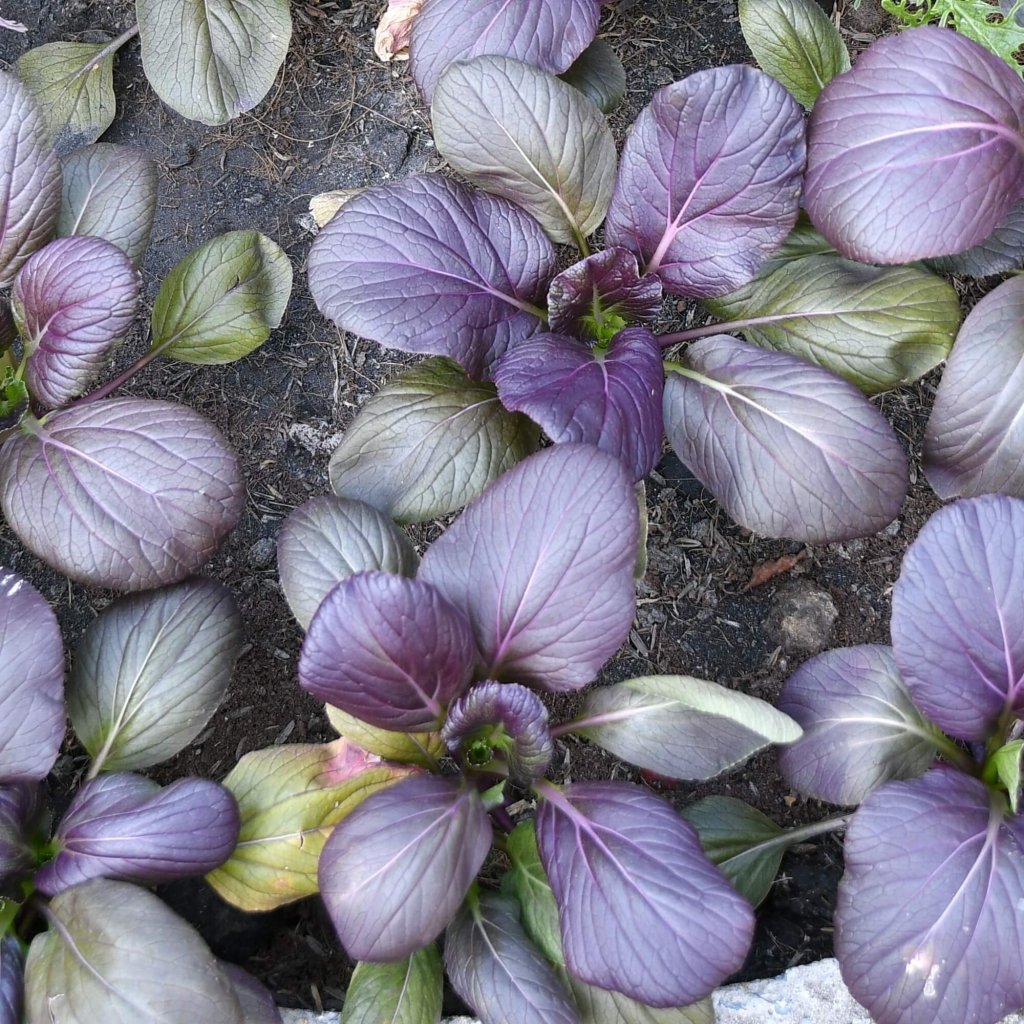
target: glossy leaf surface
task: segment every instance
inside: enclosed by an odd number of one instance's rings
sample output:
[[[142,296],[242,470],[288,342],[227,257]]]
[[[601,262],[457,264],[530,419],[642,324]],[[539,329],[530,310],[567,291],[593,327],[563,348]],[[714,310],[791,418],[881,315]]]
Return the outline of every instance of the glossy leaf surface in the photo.
[[[46,777],[56,760],[65,730],[64,699],[64,661],[62,640],[56,617],[45,600],[29,583],[13,572],[0,567],[0,640],[4,669],[0,677],[0,783],[37,781]]]
[[[245,490],[237,460],[214,425],[188,408],[168,402],[122,398],[86,405],[52,415],[37,433],[12,437],[0,451],[0,503],[7,521],[27,547],[54,568],[79,581],[126,590],[144,589],[176,582],[203,566],[237,522],[244,504]]]
[[[615,182],[616,156],[612,135],[599,108],[582,92],[532,65],[502,57],[486,56],[448,66],[434,91],[431,112],[435,140],[438,150],[455,170],[487,192],[507,198],[536,218],[554,242],[577,244],[602,224]]]
[[[656,338],[644,328],[627,328],[616,335],[607,352],[598,355],[582,342],[563,335],[541,333],[519,344],[504,356],[494,376],[504,407],[530,416],[556,444],[575,441],[593,445],[619,459],[637,481],[646,476],[660,460],[663,434],[662,401],[664,374],[660,347]]]
[[[518,903],[513,899],[491,892],[481,892],[478,897],[472,896],[457,914],[445,933],[445,962],[452,987],[480,1017],[482,1024],[501,1024],[513,1020],[520,1024],[577,1024],[578,1016],[571,996],[551,965],[531,941],[520,923]]]
[[[101,57],[106,47],[103,43],[72,42],[62,41],[39,46],[23,54],[15,64],[15,72],[35,98],[56,151],[62,154],[96,141],[110,126],[116,113],[116,100],[113,87],[113,51]]]
[[[935,275],[914,267],[870,267],[833,255],[816,255],[768,266],[753,282],[736,292],[705,303],[722,320],[739,320],[746,339],[765,348],[791,353],[834,372],[870,394],[917,379],[947,356],[961,318],[958,296],[952,286]]]
[[[29,258],[16,278],[12,291],[12,305],[27,354],[25,381],[33,397],[47,408],[60,407],[84,392],[106,364],[113,346],[123,339],[134,321],[141,291],[141,281],[129,258],[114,245],[96,237],[56,239]]]
[[[589,445],[560,445],[533,455],[500,478],[429,548],[422,561],[418,578],[435,586],[469,618],[482,659],[484,677],[517,680],[551,691],[576,689],[592,681],[601,665],[616,651],[628,633],[635,607],[633,572],[638,538],[637,504],[631,480],[617,460]]]
[[[102,879],[77,886],[57,896],[48,907],[53,926],[33,939],[26,964],[26,1009],[28,1022],[67,1024],[137,1024],[141,1020],[159,1021],[163,1024],[243,1024],[240,1008],[230,983],[198,934],[154,895],[136,885]]]
[[[318,607],[335,585],[357,572],[377,570],[405,576],[414,576],[419,560],[409,540],[386,515],[361,501],[331,496],[321,496],[308,501],[290,514],[281,525],[277,541],[277,560],[280,582],[292,612],[303,628],[307,628]]]
[[[934,514],[906,553],[893,593],[892,634],[897,666],[918,708],[947,733],[966,740],[986,740],[1000,716],[1009,711],[1019,716],[1024,710],[1024,562],[1019,553],[1024,530],[1024,501],[999,495],[958,502]]]
[[[592,100],[603,113],[609,114],[619,106],[624,98],[627,85],[625,70],[615,50],[603,39],[595,37],[589,45],[560,77]]]
[[[1024,266],[1024,201],[1013,206],[1000,225],[983,241],[963,252],[927,261],[929,266],[941,273],[980,277],[1003,273]]]
[[[810,544],[872,534],[896,517],[907,489],[907,461],[900,444],[882,415],[857,389],[824,370],[789,354],[759,350],[722,335],[693,343],[685,352],[682,370],[670,374],[665,386],[665,427],[676,454],[740,524],[762,535],[794,537]]]
[[[309,255],[309,289],[319,309],[342,329],[392,348],[422,354],[445,355],[455,360],[474,378],[483,378],[508,346],[535,333],[541,326],[540,315],[547,284],[556,271],[554,250],[539,224],[512,203],[434,176],[420,176],[390,186],[367,190],[349,201],[317,236]]]
[[[989,237],[1024,193],[1024,146],[1021,117],[1024,83],[1006,64],[967,37],[935,27],[924,27],[879,39],[860,56],[853,71],[830,82],[810,117],[806,207],[815,225],[844,256],[866,262],[897,263],[961,252]]]
[[[966,318],[942,376],[925,433],[924,446],[924,470],[929,483],[941,498],[968,497],[995,492],[1024,497],[1024,416],[1020,415],[1024,399],[1024,278],[1011,278],[983,297]]]
[[[651,1006],[672,1007],[700,1000],[743,963],[753,928],[753,911],[703,854],[695,832],[670,806],[634,785],[619,783],[581,783],[558,791],[545,786],[537,817],[537,837],[540,854],[559,905],[563,946],[568,969],[581,980],[605,988],[613,988]],[[595,922],[601,922],[601,942],[594,942]]]
[[[410,769],[388,764],[343,738],[327,744],[295,744],[271,747],[245,754],[223,781],[236,798],[242,819],[238,843],[230,858],[206,878],[220,896],[242,910],[262,912],[318,892],[317,872],[321,851],[334,826],[372,794],[409,774]]]
[[[838,29],[814,0],[739,0],[740,25],[745,39],[760,67],[783,84],[802,106],[810,111],[826,83],[850,68],[850,58]]]
[[[99,143],[69,153],[62,161],[63,178],[61,210],[57,226],[58,237],[79,235],[98,237],[114,244],[126,253],[136,267],[140,265],[148,246],[157,204],[157,172],[155,162],[140,150],[127,146]]]
[[[626,143],[606,226],[607,242],[633,250],[672,294],[704,297],[725,294],[750,281],[770,254],[785,238],[797,219],[805,153],[802,110],[780,84],[759,71],[739,65],[702,71],[660,90],[635,122]]]
[[[241,617],[231,593],[223,585],[208,579],[194,579],[154,593],[123,598],[103,610],[86,631],[78,647],[68,689],[68,711],[77,736],[102,770],[123,771],[149,767],[178,753],[203,730],[225,694],[244,639]]]
[[[566,71],[592,40],[597,29],[599,10],[593,0],[568,0],[554,5],[547,0],[517,0],[516,4],[495,4],[489,0],[431,0],[414,20],[410,45],[410,66],[414,79],[429,103],[442,71],[454,60],[465,60],[478,55],[493,54],[516,58],[555,74]]]
[[[61,200],[61,173],[59,161],[49,142],[46,126],[38,107],[28,90],[12,74],[0,73],[0,150],[6,155],[0,174],[0,209],[4,213],[0,236],[0,288],[9,286],[25,260],[51,238],[57,222]]]
[[[437,938],[456,912],[490,849],[492,838],[490,820],[477,791],[448,779],[420,774],[371,797],[340,823],[326,844],[320,859],[320,892],[344,948],[353,958],[385,962],[402,960]]]
[[[442,1010],[443,968],[436,946],[431,944],[413,954],[406,960],[388,964],[361,962],[356,965],[346,990],[340,1024],[440,1024]]]
[[[931,728],[918,711],[900,675],[891,648],[874,644],[828,651],[803,664],[785,684],[777,707],[798,721],[805,730],[802,738],[779,753],[781,771],[791,785],[809,797],[843,805],[857,805],[873,790],[889,780],[914,778],[926,772],[937,754]]]
[[[429,359],[403,373],[365,403],[328,464],[332,488],[338,495],[366,502],[399,522],[419,522],[455,511],[480,494],[488,484],[536,449],[540,434],[527,418],[504,409],[493,385],[471,381],[457,365],[446,359]]]
[[[427,768],[435,768],[440,759],[444,757],[447,749],[438,732],[419,732],[415,733],[397,732],[376,728],[333,706],[326,705],[325,712],[332,727],[342,736],[367,751],[385,759],[405,764],[412,764]]]
[[[552,964],[564,968],[558,907],[539,854],[534,821],[523,821],[508,835],[507,851],[510,862],[510,870],[503,880],[503,891],[507,884],[518,901],[523,925],[528,935]]]
[[[884,786],[871,795],[851,821],[844,843],[845,874],[840,884],[836,913],[836,951],[847,986],[880,1024],[961,1024],[968,1020],[993,1023],[1024,1003],[1024,924],[1019,905],[1024,895],[1024,826],[1019,818],[1004,818],[981,782],[951,768],[934,768],[921,779]]]
[[[589,690],[579,716],[585,723],[577,732],[634,765],[674,779],[708,779],[738,764],[767,745],[791,743],[800,736],[801,729],[791,718],[759,699],[721,685],[686,676],[670,675],[643,677]]]
[[[428,583],[380,572],[359,573],[338,585],[328,595],[313,618],[303,644],[299,665],[299,684],[314,696],[378,728],[414,732],[434,729],[440,725],[446,705],[469,683],[477,657],[469,624],[461,612]]]
[[[214,781],[195,778],[179,779],[163,789],[141,776],[118,773],[95,777],[78,790],[55,833],[56,855],[35,874],[35,885],[49,897],[88,880],[101,877],[151,884],[204,874],[221,864],[230,856],[239,835],[239,810],[230,792]]]
[[[151,330],[153,352],[198,365],[230,363],[265,343],[271,331],[280,325],[291,292],[292,270],[287,256],[275,242],[253,229],[224,233],[189,253],[166,277],[154,302]]]
[[[291,23],[287,0],[136,0],[145,75],[162,100],[183,116],[212,125],[222,124],[256,106],[271,89],[289,46]]]

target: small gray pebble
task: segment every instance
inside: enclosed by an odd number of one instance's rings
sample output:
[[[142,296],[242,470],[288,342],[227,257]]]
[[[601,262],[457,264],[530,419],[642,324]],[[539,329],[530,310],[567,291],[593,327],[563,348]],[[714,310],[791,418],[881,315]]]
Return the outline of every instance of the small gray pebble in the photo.
[[[276,551],[276,545],[274,540],[269,538],[264,538],[255,542],[250,548],[248,554],[248,558],[251,565],[255,568],[265,568],[271,565],[275,559]]]

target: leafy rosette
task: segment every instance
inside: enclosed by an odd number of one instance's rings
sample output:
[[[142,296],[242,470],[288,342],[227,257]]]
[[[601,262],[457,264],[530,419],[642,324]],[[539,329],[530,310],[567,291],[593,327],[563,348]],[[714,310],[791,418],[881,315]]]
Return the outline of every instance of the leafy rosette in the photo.
[[[490,766],[495,759],[506,762],[512,779],[525,783],[543,776],[553,756],[553,744],[548,728],[548,711],[534,692],[521,685],[488,680],[475,685],[451,706],[441,734],[450,751],[461,755],[470,763],[479,767]]]
[[[845,844],[845,869],[836,910],[836,950],[847,986],[881,1024],[992,1024],[1024,1003],[1024,815],[1020,815],[1022,742],[1019,736],[1024,708],[1024,574],[1019,550],[1024,530],[1024,501],[1000,496],[961,501],[935,514],[909,549],[893,594],[892,648],[866,647],[826,653],[806,664],[784,687],[780,705],[804,726],[805,736],[784,753],[781,767],[793,785],[810,795],[845,803],[864,801],[851,820]],[[933,765],[937,753],[946,763]]]

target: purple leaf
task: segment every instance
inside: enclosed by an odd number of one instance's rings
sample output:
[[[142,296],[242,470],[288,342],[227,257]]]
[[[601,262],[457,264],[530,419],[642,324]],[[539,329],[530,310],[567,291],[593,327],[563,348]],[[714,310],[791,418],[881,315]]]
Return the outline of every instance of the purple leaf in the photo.
[[[531,690],[517,684],[488,680],[475,685],[451,706],[442,731],[442,737],[450,750],[455,754],[480,732],[487,736],[489,727],[498,726],[513,742],[505,749],[497,749],[497,755],[506,759],[512,779],[523,784],[543,776],[555,751],[548,727],[548,712],[542,702]]]
[[[999,492],[1024,498],[1024,417],[1020,416],[1024,399],[1024,278],[1014,277],[998,286],[976,305],[963,324],[945,368],[925,432],[924,463],[926,478],[941,498],[949,498]]]
[[[573,999],[549,962],[531,941],[520,922],[516,900],[491,892],[483,892],[478,895],[472,894],[446,930],[444,952],[446,968],[453,988],[480,1017],[482,1024],[503,1024],[513,1020],[518,1024],[578,1024],[579,1018]]]
[[[877,532],[896,517],[906,493],[908,473],[905,452],[883,416],[853,385],[792,355],[758,350],[733,338],[721,335],[697,341],[685,351],[682,367],[673,365],[665,390],[665,423],[670,442],[680,458],[741,525],[766,536],[791,537],[813,544],[847,539]]]
[[[429,0],[414,20],[409,50],[410,66],[414,78],[428,104],[441,73],[454,59],[466,60],[479,55],[492,54],[516,58],[553,74],[565,72],[595,37],[600,9],[595,0],[563,0],[555,4],[547,0],[519,0],[514,4],[496,4],[491,0]]]
[[[1024,532],[1024,502],[1005,496],[989,496],[955,503],[934,514],[906,553],[894,591],[891,629],[896,663],[918,708],[947,733],[964,740],[986,740],[1002,714],[1024,714],[1024,564],[1020,548]]]
[[[238,520],[245,502],[245,488],[237,460],[214,425],[189,408],[169,402],[122,398],[77,407],[53,415],[33,433],[11,438],[0,451],[0,504],[9,524],[28,548],[54,568],[78,581],[125,590],[139,590],[175,582],[196,571],[210,558]]]
[[[21,1024],[23,1017],[24,991],[24,957],[19,940],[13,936],[2,936],[0,940],[0,1024]]]
[[[984,241],[1004,220],[1014,203],[1024,195],[1024,143],[1020,113],[1024,108],[1024,83],[1005,63],[966,36],[935,27],[922,27],[877,40],[862,54],[853,70],[828,83],[811,115],[805,204],[814,224],[843,255],[865,262],[900,263],[961,252]]]
[[[321,602],[335,585],[357,572],[377,570],[408,576],[415,574],[419,559],[408,538],[387,516],[361,501],[333,496],[324,496],[311,499],[290,514],[281,526],[277,541],[277,561],[281,585],[293,613],[303,628],[307,628]]]
[[[476,790],[437,776],[421,775],[402,781],[370,797],[339,823],[322,851],[319,873],[320,891],[345,950],[354,959],[388,962],[402,959],[436,939],[457,911],[491,847],[492,835],[488,815]]]
[[[697,1001],[742,965],[752,936],[754,920],[752,910],[703,854],[695,831],[665,803],[636,786],[624,783],[583,783],[560,790],[544,785],[537,817],[537,837],[540,854],[559,907],[564,954],[569,971],[587,983],[622,992],[650,1006],[673,1007]]]
[[[628,249],[613,247],[594,254],[572,265],[553,279],[548,290],[548,324],[550,331],[557,334],[566,333],[603,338],[612,318],[621,318],[628,321],[649,321],[657,316],[661,308],[663,291],[660,279],[655,275],[640,276],[636,258]]]
[[[527,414],[557,443],[577,441],[593,445],[623,461],[634,480],[640,480],[652,470],[661,457],[663,431],[662,400],[664,373],[659,342],[647,329],[637,327],[618,332],[606,353],[595,352],[582,342],[559,334],[539,334],[515,346],[505,355],[494,374],[500,397],[505,408]]]
[[[538,223],[511,203],[435,176],[410,178],[399,184],[368,190],[349,201],[318,235],[309,255],[309,287],[319,309],[342,329],[402,351],[450,356],[475,378],[485,376],[508,347],[538,331],[547,282],[556,271],[555,251]]]
[[[931,268],[945,274],[979,277],[1001,274],[1024,266],[1024,202],[1017,202],[1000,225],[983,241],[963,252],[927,261]]]
[[[428,550],[421,563],[419,578],[434,585],[469,618],[483,661],[483,677],[519,680],[550,691],[574,690],[588,684],[627,636],[635,611],[634,569],[638,539],[638,511],[633,485],[619,461],[589,445],[572,444],[543,450],[516,466],[488,488]]]
[[[803,737],[779,752],[780,769],[789,784],[809,797],[843,805],[857,805],[872,791],[889,780],[914,778],[928,770],[937,753],[931,726],[922,718],[899,674],[891,648],[876,644],[828,651],[806,662],[785,682],[777,708],[796,719],[804,729]]]
[[[643,257],[647,273],[657,273],[670,293],[703,297],[725,294],[749,282],[794,226],[797,217],[805,155],[802,109],[778,82],[755,69],[737,65],[698,72],[659,91],[634,124],[623,151],[618,180],[605,227],[608,244],[623,246]]]
[[[0,207],[4,212],[0,235],[0,288],[10,285],[24,261],[51,238],[57,222],[61,200],[61,171],[59,161],[49,142],[47,130],[35,101],[14,75],[0,71],[0,151],[5,155],[0,171]]]
[[[446,706],[469,683],[477,655],[469,625],[464,615],[429,583],[380,572],[362,572],[342,582],[329,593],[310,623],[299,659],[299,685],[314,696],[373,726],[399,732],[429,731],[439,726]]]
[[[264,985],[249,973],[236,965],[225,961],[218,961],[218,966],[231,985],[241,1008],[243,1024],[284,1024],[281,1012],[277,1006],[272,995]]]
[[[47,408],[60,407],[85,391],[99,371],[105,367],[111,348],[126,335],[134,320],[140,297],[141,281],[127,256],[113,244],[94,237],[58,238],[28,259],[15,281],[12,292],[13,312],[24,340],[27,359],[25,379],[32,395]]]
[[[48,835],[39,835],[47,816],[44,811],[44,800],[41,788],[37,783],[17,782],[0,786],[0,899],[22,899],[24,894],[20,887],[22,883],[35,867],[37,860],[32,841],[41,838],[44,842]]]
[[[888,784],[872,794],[851,820],[844,843],[845,874],[840,884],[836,913],[836,951],[846,985],[879,1024],[992,1024],[1024,1003],[1024,917],[1020,914],[1024,892],[1024,820],[1005,817],[982,783],[948,767],[940,767],[913,781]]]
[[[159,1021],[163,1024],[243,1024],[240,1008],[230,983],[198,934],[152,893],[129,883],[97,879],[62,892],[49,904],[45,915],[51,927],[33,939],[25,968],[27,1020],[72,1024]]]
[[[135,266],[139,266],[148,246],[157,204],[157,172],[155,162],[140,150],[127,146],[100,143],[76,150],[63,159],[63,197],[57,229],[58,236],[93,236],[107,240],[123,250]]]
[[[119,773],[99,776],[84,785],[76,794],[56,831],[57,854],[35,874],[36,887],[49,897],[83,882],[101,877],[151,884],[207,873],[222,864],[232,853],[239,833],[239,810],[232,793],[214,781],[194,778],[181,779],[164,788],[140,776]]]
[[[64,661],[62,641],[57,621],[48,604],[34,588],[18,575],[0,567],[0,653],[3,659],[3,670],[0,674],[0,783],[37,781],[46,777],[56,760],[65,731],[64,696]]]

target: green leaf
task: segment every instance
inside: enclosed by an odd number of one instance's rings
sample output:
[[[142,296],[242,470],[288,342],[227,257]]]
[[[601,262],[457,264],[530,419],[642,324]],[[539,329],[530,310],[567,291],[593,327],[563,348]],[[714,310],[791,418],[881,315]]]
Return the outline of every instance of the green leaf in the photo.
[[[507,851],[512,867],[506,878],[520,906],[522,922],[527,933],[549,960],[557,966],[564,966],[558,908],[538,851],[534,822],[526,821],[516,826],[507,838]]]
[[[407,733],[394,732],[369,725],[339,709],[326,704],[326,713],[331,726],[341,735],[371,753],[392,761],[428,768],[435,767],[440,758],[447,756],[447,749],[438,732]]]
[[[63,154],[96,141],[112,123],[116,112],[112,75],[114,52],[97,61],[106,44],[56,42],[37,47],[22,55],[15,65],[17,75],[36,99],[55,149]]]
[[[344,738],[327,744],[297,744],[260,750],[245,755],[222,782],[238,800],[242,823],[237,847],[227,862],[205,877],[223,899],[246,911],[266,911],[318,892],[317,872],[320,854],[335,825],[370,795],[407,776],[415,770],[385,763]]]
[[[9,366],[4,368],[4,375],[0,385],[0,430],[5,430],[17,426],[28,410],[29,396],[27,388],[23,381],[15,375]],[[4,353],[0,358],[7,362],[8,354]]]
[[[558,76],[590,98],[604,114],[610,113],[620,105],[625,95],[627,83],[625,71],[621,61],[613,48],[601,38],[595,38],[583,52],[564,73]]]
[[[259,347],[281,322],[291,292],[292,270],[287,257],[276,243],[254,230],[228,232],[199,247],[179,262],[163,282],[153,307],[151,352],[202,365],[231,363]]]
[[[416,365],[370,399],[356,417],[328,464],[332,488],[338,496],[360,499],[402,523],[418,522],[455,511],[480,494],[487,485],[535,450],[539,442],[539,429],[525,416],[505,411],[492,384],[473,382],[457,364],[439,356]]]
[[[833,77],[850,69],[850,58],[838,29],[814,0],[739,0],[739,14],[742,33],[757,62],[763,70],[781,82],[799,103],[809,110],[823,89]]]
[[[736,889],[756,907],[768,895],[787,847],[800,838],[790,840],[787,832],[756,809],[738,799],[722,796],[709,796],[683,810],[682,816],[697,830],[702,847],[711,861],[719,866]]]
[[[715,1024],[715,1015],[711,997],[685,1007],[657,1008],[644,1005],[619,992],[604,990],[584,983],[572,977],[567,977],[579,1010],[581,1024]]]
[[[1019,739],[1010,742],[996,750],[986,761],[984,771],[984,780],[990,785],[1000,784],[1008,794],[1012,813],[1017,815],[1022,781],[1022,755],[1024,755],[1024,740]]]
[[[212,125],[222,124],[257,105],[271,89],[289,47],[291,23],[288,0],[136,0],[144,73],[161,99],[183,116]]]
[[[910,266],[874,267],[848,260],[836,255],[819,254],[771,264],[748,285],[720,298],[703,300],[708,310],[721,319],[740,321],[736,326],[747,340],[767,349],[791,353],[835,373],[871,394],[917,379],[947,357],[962,317],[955,290],[938,276]]]
[[[443,967],[436,946],[431,945],[396,963],[357,963],[349,983],[339,1024],[438,1024],[441,1018],[443,995]]]

